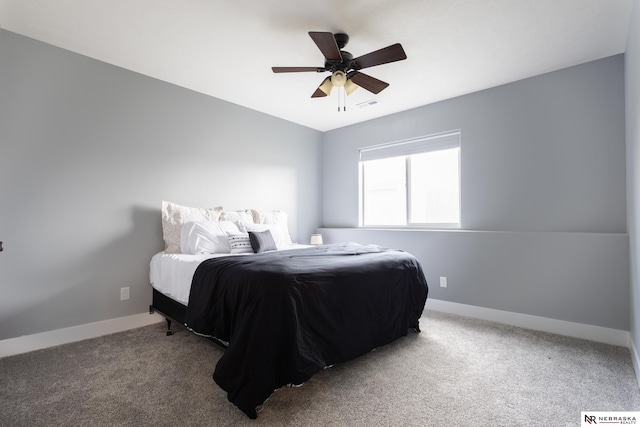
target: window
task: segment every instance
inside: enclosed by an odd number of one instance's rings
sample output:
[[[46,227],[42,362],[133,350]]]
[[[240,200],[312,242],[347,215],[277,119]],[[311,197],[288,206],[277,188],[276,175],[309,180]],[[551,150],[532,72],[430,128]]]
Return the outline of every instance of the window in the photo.
[[[365,226],[420,227],[460,227],[460,132],[458,131],[360,149],[361,225]]]

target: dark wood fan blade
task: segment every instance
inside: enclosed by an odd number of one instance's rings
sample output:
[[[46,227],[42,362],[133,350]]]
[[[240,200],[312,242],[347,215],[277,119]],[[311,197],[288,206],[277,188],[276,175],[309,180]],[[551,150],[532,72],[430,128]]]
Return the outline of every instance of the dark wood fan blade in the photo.
[[[309,34],[324,56],[328,61],[334,62],[342,62],[342,56],[339,49],[333,34],[329,32],[315,32],[311,31]]]
[[[312,95],[311,97],[313,98],[326,97],[327,95],[327,94],[323,92],[319,87]]]
[[[378,65],[389,63],[406,59],[407,57],[400,43],[395,44],[361,56],[355,59],[356,69],[362,69]]]
[[[279,73],[300,72],[320,72],[325,71],[324,68],[312,67],[272,67],[272,71],[275,73]]]
[[[357,85],[375,94],[377,94],[390,85],[385,82],[360,72],[351,72],[348,77],[351,81]]]

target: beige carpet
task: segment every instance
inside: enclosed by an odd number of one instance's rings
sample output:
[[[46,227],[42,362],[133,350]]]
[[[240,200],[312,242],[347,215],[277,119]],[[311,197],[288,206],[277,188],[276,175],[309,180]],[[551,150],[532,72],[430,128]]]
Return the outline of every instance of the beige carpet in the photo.
[[[318,373],[302,387],[277,390],[268,400],[256,420],[250,420],[226,399],[226,394],[212,381],[212,371],[222,351],[183,329],[168,337],[164,335],[164,324],[158,324],[108,336],[0,359],[0,426],[241,426],[245,425],[340,426],[579,426],[581,411],[640,411],[640,395],[628,349],[430,311],[421,320],[422,333],[408,336],[355,360]]]

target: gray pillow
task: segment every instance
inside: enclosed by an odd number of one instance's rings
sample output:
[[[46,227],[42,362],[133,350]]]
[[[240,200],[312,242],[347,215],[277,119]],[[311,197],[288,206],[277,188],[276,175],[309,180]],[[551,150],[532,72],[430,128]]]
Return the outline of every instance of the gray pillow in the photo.
[[[254,253],[258,253],[277,249],[276,245],[270,230],[266,230],[261,232],[257,232],[249,231],[248,233],[250,242]]]

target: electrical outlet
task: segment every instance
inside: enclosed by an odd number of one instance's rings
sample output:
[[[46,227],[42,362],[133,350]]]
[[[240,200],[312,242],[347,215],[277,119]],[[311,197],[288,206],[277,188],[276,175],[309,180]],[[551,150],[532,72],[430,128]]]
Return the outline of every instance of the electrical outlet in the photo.
[[[120,300],[122,301],[131,299],[130,298],[130,287],[124,287],[120,289]]]
[[[440,287],[442,287],[446,288],[447,286],[447,277],[440,276]]]

